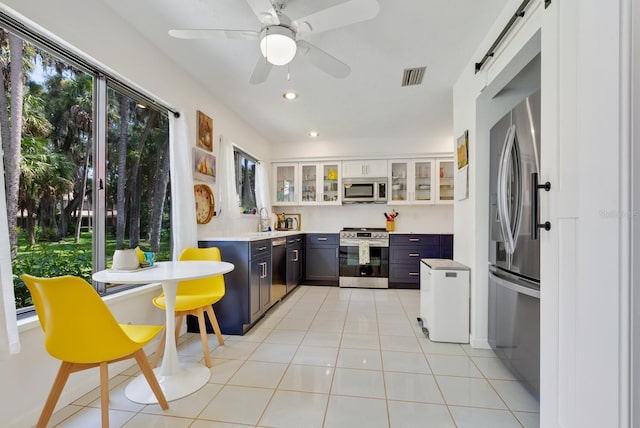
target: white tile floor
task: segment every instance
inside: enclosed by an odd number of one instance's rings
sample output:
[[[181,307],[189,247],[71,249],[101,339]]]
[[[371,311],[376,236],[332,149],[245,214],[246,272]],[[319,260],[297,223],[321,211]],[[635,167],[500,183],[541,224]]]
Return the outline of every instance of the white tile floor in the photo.
[[[169,410],[163,411],[156,405],[145,406],[130,402],[124,395],[124,387],[138,371],[132,370],[111,380],[110,418],[112,427],[214,428],[251,427],[324,427],[328,428],[353,427],[451,427],[466,428],[539,427],[538,403],[489,350],[480,350],[464,345],[431,342],[425,338],[416,320],[419,309],[418,291],[345,289],[330,287],[301,286],[269,312],[246,336],[225,336],[225,346],[219,347],[213,335],[209,341],[213,363],[211,380],[204,388],[185,398],[171,402]],[[51,427],[82,428],[99,426],[100,414],[99,392],[95,390],[54,414]],[[181,341],[178,352],[183,361],[203,360],[198,334],[187,334]]]

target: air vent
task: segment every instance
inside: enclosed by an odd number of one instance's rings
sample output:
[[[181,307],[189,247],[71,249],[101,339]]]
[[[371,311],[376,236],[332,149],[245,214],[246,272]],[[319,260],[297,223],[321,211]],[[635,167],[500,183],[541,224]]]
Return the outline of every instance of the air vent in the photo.
[[[423,77],[426,69],[426,65],[422,67],[419,67],[407,69],[404,70],[402,81],[402,86],[408,86],[419,85],[422,83]]]

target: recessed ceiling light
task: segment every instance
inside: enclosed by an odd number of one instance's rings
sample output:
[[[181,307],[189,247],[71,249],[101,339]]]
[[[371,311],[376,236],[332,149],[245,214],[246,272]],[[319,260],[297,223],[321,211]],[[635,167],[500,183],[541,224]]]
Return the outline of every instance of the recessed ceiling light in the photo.
[[[316,131],[310,131],[308,135],[311,137],[318,137],[319,135],[320,134]]]
[[[297,98],[298,97],[297,93],[293,92],[286,92],[282,95],[285,99],[289,100],[293,100]]]

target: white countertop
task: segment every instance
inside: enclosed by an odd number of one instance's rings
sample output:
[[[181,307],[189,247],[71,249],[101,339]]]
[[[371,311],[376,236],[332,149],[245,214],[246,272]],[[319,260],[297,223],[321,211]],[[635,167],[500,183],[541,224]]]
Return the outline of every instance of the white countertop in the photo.
[[[228,234],[222,233],[214,235],[202,237],[197,240],[201,241],[256,241],[264,239],[269,239],[283,237],[300,234],[335,233],[339,233],[339,231],[327,232],[329,231],[312,231],[307,230],[303,231],[282,231],[260,232],[251,232],[229,233]],[[389,232],[389,234],[430,234],[425,232]],[[439,235],[443,233],[435,233]]]
[[[201,241],[256,241],[264,239],[270,239],[307,233],[309,232],[295,231],[273,231],[269,232],[248,232],[231,234],[218,234],[211,236],[202,237],[197,240]]]

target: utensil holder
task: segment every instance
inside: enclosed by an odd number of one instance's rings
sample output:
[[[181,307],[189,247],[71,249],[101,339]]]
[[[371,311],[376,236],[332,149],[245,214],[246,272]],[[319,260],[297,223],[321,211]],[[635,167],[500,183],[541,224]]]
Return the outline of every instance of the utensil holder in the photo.
[[[386,230],[389,232],[391,232],[395,230],[395,221],[387,221],[386,224]]]

